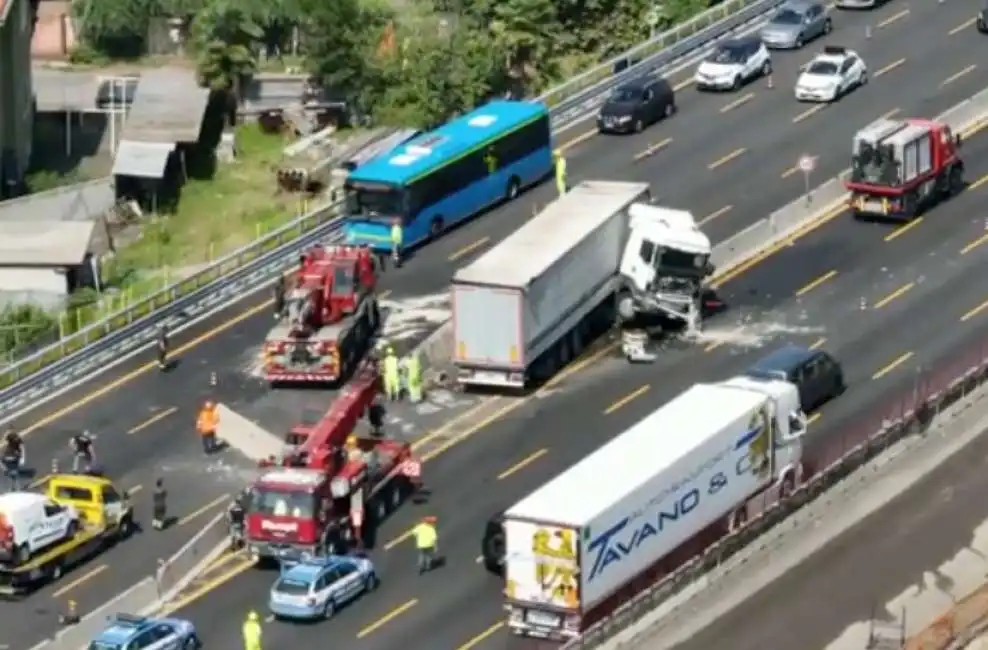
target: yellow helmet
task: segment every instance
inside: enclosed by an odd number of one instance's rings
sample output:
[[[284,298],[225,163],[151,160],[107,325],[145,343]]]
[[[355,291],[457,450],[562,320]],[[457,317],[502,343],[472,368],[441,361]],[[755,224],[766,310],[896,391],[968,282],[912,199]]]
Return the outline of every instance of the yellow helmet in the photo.
[[[249,621],[253,622],[257,622],[259,620],[259,616],[257,612],[253,610],[249,612],[247,617]]]
[[[356,447],[358,444],[358,440],[356,436],[351,434],[352,435],[348,436],[345,443],[347,447],[352,448]]]
[[[386,352],[387,354],[391,355],[395,354],[394,348],[389,345],[388,347],[387,345]]]

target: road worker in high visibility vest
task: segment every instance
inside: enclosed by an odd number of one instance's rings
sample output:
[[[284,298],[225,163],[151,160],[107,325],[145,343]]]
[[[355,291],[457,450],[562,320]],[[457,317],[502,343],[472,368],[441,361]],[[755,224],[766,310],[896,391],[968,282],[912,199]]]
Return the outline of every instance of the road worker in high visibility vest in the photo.
[[[418,353],[414,351],[405,359],[406,382],[409,399],[413,403],[418,403],[422,401],[423,397],[423,390],[420,359]]]
[[[435,525],[437,520],[435,516],[426,516],[413,528],[413,534],[418,554],[418,570],[420,575],[430,570],[434,567],[437,557],[437,547],[438,537]]]
[[[401,260],[403,240],[403,230],[399,219],[395,219],[392,225],[390,233],[390,239],[392,256],[392,260],[396,268],[401,266]]]
[[[259,616],[256,611],[250,611],[243,625],[244,650],[261,650],[262,629],[260,623]]]
[[[568,188],[567,175],[567,167],[566,160],[561,150],[557,149],[553,152],[555,179],[558,194],[561,196],[565,194]]]
[[[383,363],[383,376],[385,392],[388,399],[392,401],[397,401],[400,397],[400,373],[399,362],[392,347],[388,345]]]
[[[217,443],[217,431],[219,423],[219,415],[217,405],[211,401],[206,401],[200,410],[197,419],[196,426],[202,440],[204,453],[209,454],[213,453],[216,449]]]

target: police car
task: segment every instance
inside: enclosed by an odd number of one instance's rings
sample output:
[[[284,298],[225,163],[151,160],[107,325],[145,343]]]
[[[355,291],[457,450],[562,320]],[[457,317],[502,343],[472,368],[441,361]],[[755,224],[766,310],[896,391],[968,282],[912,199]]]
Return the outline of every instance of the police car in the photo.
[[[823,53],[818,55],[805,66],[795,85],[795,97],[798,101],[831,102],[853,89],[867,83],[867,69],[865,63],[857,53],[842,47],[826,46]]]
[[[202,646],[191,622],[182,619],[137,617],[125,614],[119,614],[110,619],[108,626],[88,645],[88,650],[196,650]]]
[[[358,556],[331,556],[322,557],[304,557],[298,560],[281,557],[281,574],[270,590],[269,609],[277,619],[302,620],[329,619],[340,608],[365,593],[375,589],[380,582],[370,559]]]

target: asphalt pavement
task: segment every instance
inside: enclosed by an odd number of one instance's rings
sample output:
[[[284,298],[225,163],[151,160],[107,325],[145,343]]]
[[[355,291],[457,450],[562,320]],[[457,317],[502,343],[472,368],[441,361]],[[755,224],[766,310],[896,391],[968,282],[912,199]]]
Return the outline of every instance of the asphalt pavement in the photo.
[[[903,410],[914,395],[969,360],[975,340],[988,342],[988,294],[976,280],[988,265],[985,219],[978,208],[984,204],[988,173],[988,139],[982,136],[966,144],[972,188],[905,228],[855,222],[842,214],[722,288],[730,310],[708,325],[701,343],[671,346],[654,365],[629,366],[613,355],[603,354],[587,371],[571,376],[541,397],[533,398],[492,423],[466,443],[456,445],[426,465],[425,477],[433,494],[428,505],[408,505],[383,526],[374,555],[384,583],[379,590],[339,613],[333,621],[310,627],[269,621],[265,629],[265,643],[314,645],[328,634],[365,648],[518,648],[501,627],[501,586],[476,563],[484,522],[659,406],[690,383],[729,377],[786,340],[825,348],[843,362],[850,390],[820,411],[811,425],[808,448],[811,466],[822,467]],[[237,621],[250,609],[264,610],[272,573],[251,569],[178,612],[196,622],[206,643],[225,647],[237,642]],[[447,567],[421,578],[415,574],[413,548],[403,533],[424,513],[436,513]],[[774,628],[781,626],[774,608],[762,609]],[[769,633],[756,640],[764,648]],[[748,611],[744,624],[758,615]]]
[[[818,157],[809,183],[818,184],[848,165],[852,132],[884,114],[933,116],[982,89],[986,77],[973,54],[980,42],[969,23],[971,8],[958,3],[890,4],[874,12],[834,14],[834,34],[798,53],[776,53],[772,89],[762,80],[735,94],[702,94],[687,86],[679,90],[679,114],[637,136],[600,138],[579,127],[564,133],[571,178],[648,179],[663,203],[692,210],[717,241],[802,194],[806,180],[793,168],[802,153]],[[137,356],[26,415],[15,424],[27,432],[28,457],[42,475],[54,457],[66,462],[70,433],[84,428],[96,433],[101,466],[134,494],[142,509],[158,473],[172,486],[172,509],[187,522],[165,535],[146,534],[80,568],[60,583],[4,610],[0,624],[16,641],[11,648],[27,647],[54,629],[54,612],[71,596],[84,612],[131,585],[160,558],[171,554],[249,473],[229,452],[214,460],[202,457],[193,429],[196,408],[208,397],[241,406],[264,402],[270,428],[287,427],[304,407],[325,408],[326,394],[271,396],[253,374],[258,347],[271,321],[265,293],[258,293],[174,338],[181,362],[168,376],[149,371],[149,358]],[[471,441],[453,446],[429,465],[429,480],[438,493],[433,508],[442,514],[444,547],[454,565],[479,550],[479,522],[574,461],[697,378],[710,377],[747,362],[759,349],[723,344],[702,355],[693,350],[669,350],[657,365],[633,370],[606,356],[540,398],[491,418],[491,425]],[[380,558],[386,581],[381,592],[343,614],[330,628],[344,638],[358,634],[386,612],[418,599],[389,621],[362,635],[366,643],[384,644],[413,639],[432,648],[460,645],[498,620],[497,585],[471,566],[447,593],[451,569],[417,581],[408,575],[412,552],[400,543]],[[739,310],[758,310],[782,301],[820,268],[844,260],[848,269],[866,264],[884,229],[835,221],[726,288]],[[453,270],[512,231],[552,197],[552,188],[544,185],[448,234],[413,257],[405,268],[385,274],[382,288],[397,301],[444,291]],[[793,101],[791,90],[798,68],[827,42],[856,48],[869,64],[873,81],[834,106],[818,109]],[[248,606],[260,606],[271,575],[247,573],[192,605],[189,612],[216,646],[236,641],[236,622]],[[852,346],[851,366],[861,377],[892,353],[901,324],[893,317],[881,329],[842,345]],[[913,242],[916,263],[938,237],[961,236],[956,217],[942,228],[931,223],[940,211],[896,242]],[[383,537],[405,531],[418,511],[409,507],[385,527]],[[913,344],[913,357],[899,365],[903,372],[923,360],[935,337]],[[604,418],[600,401],[615,401],[647,384],[649,388]],[[882,392],[870,387],[842,398],[843,403],[872,402]],[[495,476],[535,453],[538,457],[500,481]],[[820,427],[852,416],[825,412]],[[904,323],[926,322],[925,315],[902,315]],[[973,142],[966,156],[974,162],[979,145]],[[271,638],[298,633],[272,630]],[[903,299],[926,294],[915,288]],[[421,590],[430,583],[437,593]]]

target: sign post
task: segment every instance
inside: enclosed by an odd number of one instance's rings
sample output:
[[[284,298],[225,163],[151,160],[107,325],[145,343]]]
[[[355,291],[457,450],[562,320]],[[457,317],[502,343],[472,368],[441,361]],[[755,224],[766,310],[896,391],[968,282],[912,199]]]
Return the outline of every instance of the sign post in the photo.
[[[655,31],[661,19],[661,15],[659,7],[657,5],[653,5],[646,15],[646,22],[650,29],[650,40],[654,39],[655,35]]]
[[[810,191],[810,174],[815,170],[816,159],[808,154],[800,156],[798,163],[799,170],[803,173],[804,179],[804,191],[807,205],[812,204],[812,197]]]

